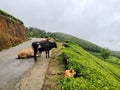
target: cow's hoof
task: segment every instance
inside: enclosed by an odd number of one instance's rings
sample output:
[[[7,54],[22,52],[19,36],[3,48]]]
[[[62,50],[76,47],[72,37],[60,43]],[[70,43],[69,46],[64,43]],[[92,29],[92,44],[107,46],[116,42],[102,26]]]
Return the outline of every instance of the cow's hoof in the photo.
[[[37,62],[37,59],[33,60],[36,62]]]

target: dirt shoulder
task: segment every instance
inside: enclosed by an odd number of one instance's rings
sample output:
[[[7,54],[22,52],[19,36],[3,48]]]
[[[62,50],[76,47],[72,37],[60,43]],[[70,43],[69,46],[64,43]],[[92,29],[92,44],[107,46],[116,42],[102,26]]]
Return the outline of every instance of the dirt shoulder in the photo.
[[[62,44],[60,43],[58,43],[58,48],[53,50],[52,53],[52,58],[50,60],[47,71],[45,77],[44,83],[42,89],[40,90],[61,90],[60,81],[64,76],[65,74],[65,67],[64,63],[60,60],[57,59],[57,58],[61,53],[61,48]]]

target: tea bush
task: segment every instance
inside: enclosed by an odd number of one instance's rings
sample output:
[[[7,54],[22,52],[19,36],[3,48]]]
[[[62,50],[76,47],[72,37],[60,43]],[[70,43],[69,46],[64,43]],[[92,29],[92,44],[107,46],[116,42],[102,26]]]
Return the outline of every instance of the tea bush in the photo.
[[[103,60],[99,59],[96,57],[92,55],[84,50],[79,46],[78,45],[73,43],[74,42],[67,41],[65,44],[69,47],[64,47],[63,45],[62,52],[62,56],[61,54],[62,59],[66,64],[66,68],[70,69],[72,67],[75,71],[76,73],[75,78],[64,78],[60,81],[62,89],[63,90],[119,90],[120,86],[120,72],[119,68],[112,64]]]

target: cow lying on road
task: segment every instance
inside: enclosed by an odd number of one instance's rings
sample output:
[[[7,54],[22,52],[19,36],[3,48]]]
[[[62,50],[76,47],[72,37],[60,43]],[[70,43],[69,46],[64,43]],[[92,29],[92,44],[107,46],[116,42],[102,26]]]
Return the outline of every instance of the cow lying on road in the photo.
[[[34,52],[32,48],[28,48],[24,49],[21,49],[23,50],[19,51],[18,55],[18,59],[29,58],[34,56]],[[38,54],[37,52],[37,56],[41,56]]]

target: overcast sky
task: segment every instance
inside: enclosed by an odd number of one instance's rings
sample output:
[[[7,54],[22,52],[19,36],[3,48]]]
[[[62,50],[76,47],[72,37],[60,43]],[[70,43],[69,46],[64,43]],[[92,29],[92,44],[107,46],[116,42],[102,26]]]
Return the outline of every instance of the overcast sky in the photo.
[[[9,13],[18,18],[24,22],[25,26],[29,27],[30,26],[39,28],[45,30],[49,32],[61,32],[73,35],[79,38],[81,38],[92,42],[103,47],[108,48],[114,50],[120,51],[120,5],[120,0],[0,0],[0,9],[1,9]]]

